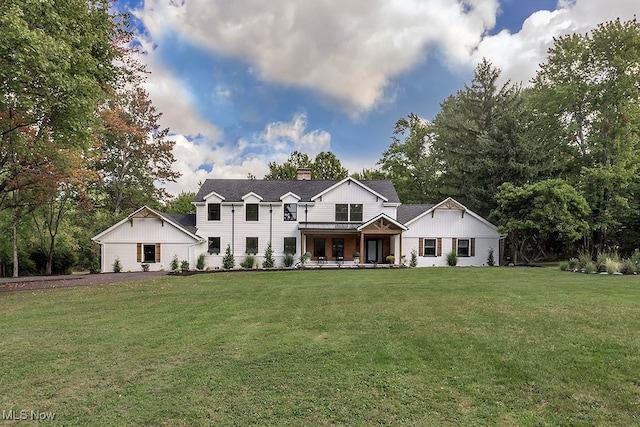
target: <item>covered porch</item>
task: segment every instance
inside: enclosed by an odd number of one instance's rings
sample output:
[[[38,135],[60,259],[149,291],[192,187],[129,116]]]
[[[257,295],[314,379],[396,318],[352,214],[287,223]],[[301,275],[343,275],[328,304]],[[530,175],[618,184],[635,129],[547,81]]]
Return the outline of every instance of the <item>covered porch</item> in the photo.
[[[301,256],[308,252],[312,255],[309,261],[321,264],[328,263],[335,264],[347,262],[370,264],[380,264],[387,263],[386,258],[390,255],[395,255],[395,263],[400,263],[402,251],[402,234],[407,228],[385,215],[381,215],[365,223],[342,222],[320,223],[303,222],[298,225],[301,235]],[[357,260],[354,254],[359,254]]]

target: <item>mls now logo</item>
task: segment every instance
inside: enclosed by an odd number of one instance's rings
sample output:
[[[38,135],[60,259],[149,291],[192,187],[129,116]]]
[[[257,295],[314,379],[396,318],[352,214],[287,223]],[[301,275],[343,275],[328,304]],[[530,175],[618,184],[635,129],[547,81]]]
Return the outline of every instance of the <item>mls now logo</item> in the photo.
[[[37,421],[54,420],[56,414],[52,412],[43,412],[31,410],[2,410],[2,420],[28,420]]]

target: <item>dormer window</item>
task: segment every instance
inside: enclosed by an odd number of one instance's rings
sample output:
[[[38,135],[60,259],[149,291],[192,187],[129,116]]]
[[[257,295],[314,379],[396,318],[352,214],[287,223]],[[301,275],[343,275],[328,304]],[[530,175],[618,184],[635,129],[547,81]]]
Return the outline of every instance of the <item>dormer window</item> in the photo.
[[[257,204],[246,204],[245,208],[246,214],[246,221],[258,221],[259,219],[259,205]]]
[[[297,204],[293,203],[286,203],[283,210],[284,212],[284,218],[283,216],[284,221],[297,221]]]
[[[209,221],[220,221],[221,205],[218,203],[211,203],[207,205],[207,217]]]

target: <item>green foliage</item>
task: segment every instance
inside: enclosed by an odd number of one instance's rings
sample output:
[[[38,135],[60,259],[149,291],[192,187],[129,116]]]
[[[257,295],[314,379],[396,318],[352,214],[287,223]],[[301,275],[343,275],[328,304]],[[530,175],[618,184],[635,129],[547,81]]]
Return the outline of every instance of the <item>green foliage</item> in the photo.
[[[446,257],[447,265],[452,267],[456,266],[458,261],[458,257],[456,253],[452,251],[452,252],[447,253]]]
[[[588,34],[574,34],[555,39],[546,63],[542,64],[534,82],[531,106],[538,112],[537,131],[546,139],[565,146],[568,172],[591,207],[590,227],[594,232],[594,245],[601,251],[607,244],[607,235],[621,227],[621,219],[633,211],[633,204],[638,202],[635,193],[640,168],[640,75],[637,71],[640,60],[640,25],[635,18],[624,23],[618,19],[602,24]]]
[[[430,147],[432,143],[433,135],[432,124],[412,113],[406,118],[399,119],[396,123],[393,135],[393,141],[389,148],[383,153],[382,157],[378,162],[382,170],[393,182],[399,197],[405,203],[418,203],[437,202],[440,196],[437,191],[435,193],[437,165],[436,159],[432,156]]]
[[[561,261],[559,265],[559,269],[562,271],[567,271],[569,268],[569,262],[567,261]]]
[[[120,260],[119,257],[116,257],[112,265],[112,269],[114,273],[118,273],[121,272],[122,268],[122,265]]]
[[[596,272],[596,270],[597,270],[595,265],[592,261],[588,261],[585,265],[584,268],[584,272],[587,274],[592,274]]]
[[[580,268],[580,263],[578,258],[571,258],[568,262],[568,268],[571,270],[576,270],[579,266]]]
[[[395,256],[393,255],[388,255],[386,258],[387,265],[388,264],[394,264],[395,262]]]
[[[141,266],[142,271],[147,272],[150,270],[150,264],[146,263],[142,263]]]
[[[228,243],[223,260],[223,268],[229,270],[234,268],[235,266],[235,260],[234,256],[231,251],[231,247]]]
[[[520,255],[527,260],[532,256],[527,249],[535,241],[539,246],[552,237],[561,242],[568,244],[580,239],[590,229],[587,221],[590,211],[588,205],[581,194],[563,180],[556,179],[543,181],[533,184],[517,187],[510,183],[506,183],[500,186],[496,195],[497,206],[491,213],[490,218],[496,221],[501,231],[509,234],[513,244],[519,248]],[[532,247],[538,251],[541,247]]]
[[[605,268],[607,273],[610,274],[615,274],[620,272],[620,261],[614,260],[616,259],[607,258],[605,261]]]
[[[167,213],[195,214],[195,206],[192,202],[196,196],[195,192],[185,192],[183,191],[177,196],[167,202],[164,207],[164,211]]]
[[[246,269],[253,269],[255,265],[256,261],[256,260],[255,256],[251,254],[247,254],[244,259],[240,264],[240,266]]]
[[[275,261],[273,257],[273,252],[271,242],[269,242],[266,247],[265,250],[263,262],[263,268],[274,268],[275,264]]]
[[[288,253],[284,255],[283,260],[283,265],[288,268],[293,266],[295,259],[293,255]]]
[[[586,264],[593,261],[591,254],[587,252],[582,252],[578,255],[579,265],[582,269],[583,268],[587,265]]]
[[[185,260],[183,260],[182,262],[181,260],[180,267],[181,271],[185,272],[190,270],[190,266],[189,261]]]
[[[180,265],[177,253],[172,259],[171,263],[170,264],[171,271],[176,272],[178,272],[180,268]]]
[[[636,274],[636,273],[640,272],[640,252],[637,248],[631,257],[629,257],[626,261],[628,272],[632,274]]]
[[[311,169],[311,177],[315,180],[339,180],[348,176],[348,171],[341,164],[340,160],[332,152],[320,152],[313,161],[305,154],[294,151],[289,158],[281,165],[271,161],[268,165],[270,171],[265,175],[264,179],[269,180],[295,180],[297,177],[297,170],[301,168],[306,168]]]
[[[206,254],[202,253],[198,256],[197,260],[196,267],[198,270],[204,270],[205,268],[205,255]]]
[[[547,168],[551,154],[548,148],[543,150],[526,135],[528,119],[523,92],[519,86],[513,86],[508,82],[499,86],[500,71],[485,59],[476,68],[471,84],[448,98],[441,104],[442,108],[433,121],[432,128],[433,137],[432,154],[438,167],[438,189],[443,196],[451,196],[485,217],[496,207],[494,196],[500,184],[510,182],[517,186],[548,177]]]
[[[409,266],[413,268],[417,267],[418,263],[418,259],[416,250],[412,248],[410,262]]]

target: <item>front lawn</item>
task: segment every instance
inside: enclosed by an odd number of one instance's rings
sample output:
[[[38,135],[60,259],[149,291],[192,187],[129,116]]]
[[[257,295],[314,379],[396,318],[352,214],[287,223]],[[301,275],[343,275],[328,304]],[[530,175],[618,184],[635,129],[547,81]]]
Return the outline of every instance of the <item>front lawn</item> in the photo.
[[[145,282],[0,294],[2,332],[0,346],[0,415],[6,416],[47,412],[56,413],[49,425],[375,425],[633,425],[640,423],[640,278],[636,276],[609,276],[573,274],[542,268],[432,268],[426,269],[356,270],[228,273],[160,278]]]

